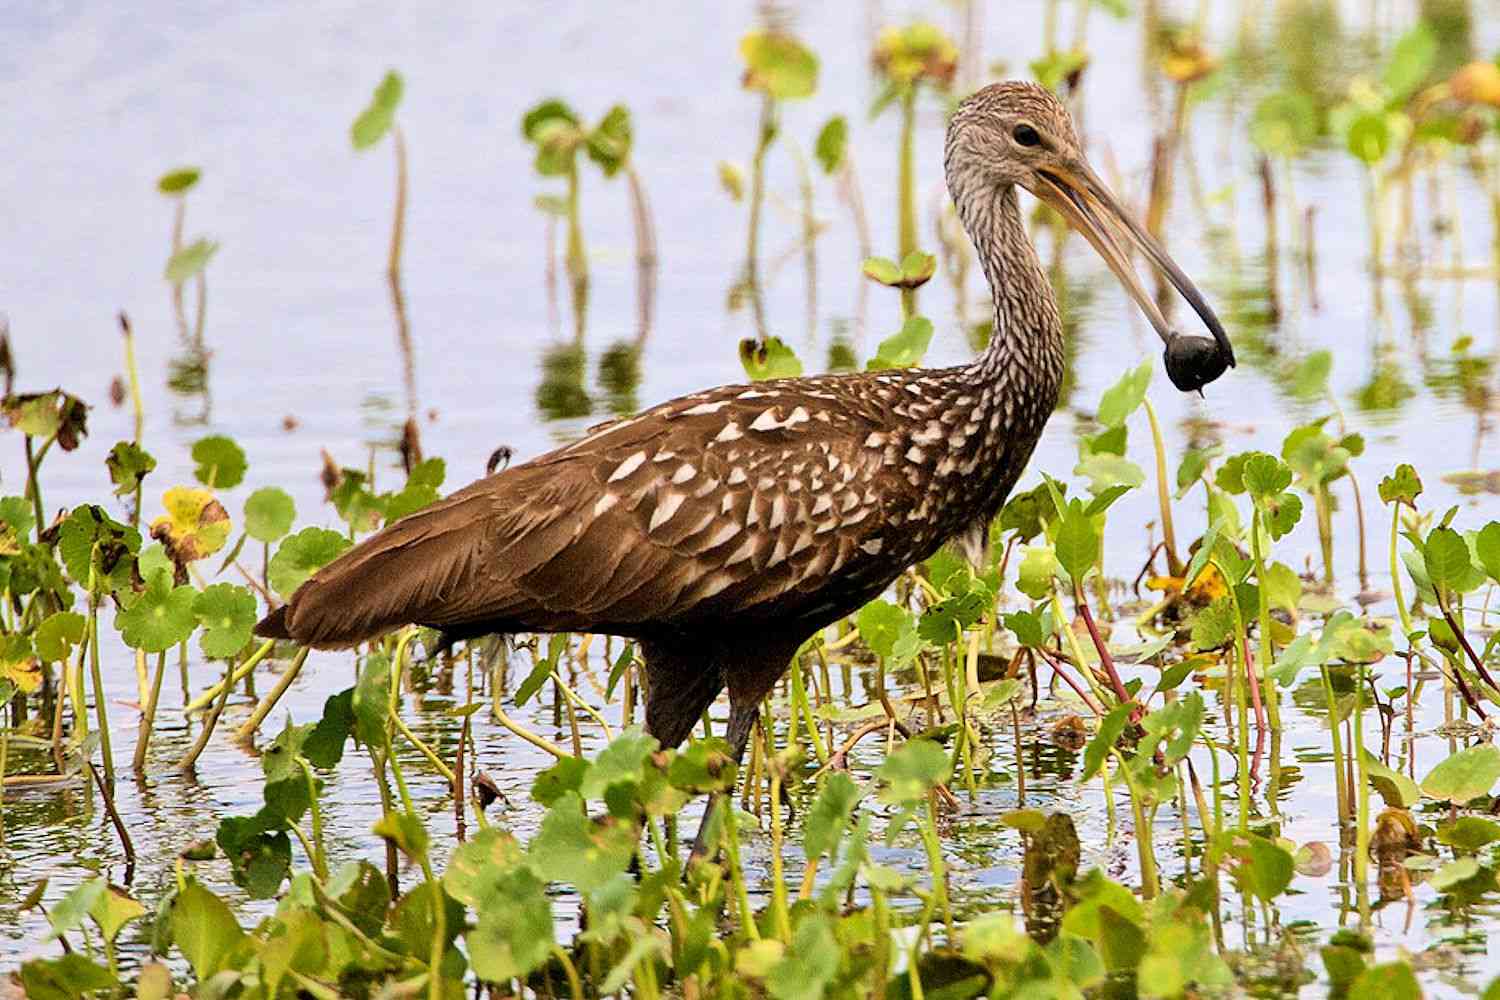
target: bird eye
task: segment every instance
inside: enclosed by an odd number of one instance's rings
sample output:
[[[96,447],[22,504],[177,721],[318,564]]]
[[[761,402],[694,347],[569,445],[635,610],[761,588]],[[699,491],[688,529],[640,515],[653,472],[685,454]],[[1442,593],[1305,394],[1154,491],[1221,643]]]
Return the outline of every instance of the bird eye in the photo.
[[[1020,124],[1013,131],[1013,138],[1018,144],[1031,147],[1038,146],[1041,141],[1040,136],[1034,128],[1026,124]]]

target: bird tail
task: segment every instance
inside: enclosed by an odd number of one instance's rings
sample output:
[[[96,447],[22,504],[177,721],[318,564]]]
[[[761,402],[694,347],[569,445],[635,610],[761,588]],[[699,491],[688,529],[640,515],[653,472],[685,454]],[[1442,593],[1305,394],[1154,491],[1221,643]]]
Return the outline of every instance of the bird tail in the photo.
[[[367,539],[316,572],[298,588],[286,605],[271,612],[254,629],[258,636],[287,639],[318,648],[344,648],[366,641],[406,624],[442,625],[454,621],[474,620],[465,607],[484,591],[479,577],[485,533],[481,526],[493,509],[484,496],[460,493],[404,518]]]

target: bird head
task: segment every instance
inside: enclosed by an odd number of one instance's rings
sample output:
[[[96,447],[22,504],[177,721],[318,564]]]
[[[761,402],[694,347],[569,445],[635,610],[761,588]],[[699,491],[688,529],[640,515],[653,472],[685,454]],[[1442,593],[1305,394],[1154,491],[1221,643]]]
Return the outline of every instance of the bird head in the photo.
[[[990,191],[1019,186],[1049,205],[1085,237],[1119,279],[1165,344],[1164,359],[1169,377],[1181,391],[1199,390],[1235,364],[1233,349],[1220,322],[1199,291],[1159,244],[1123,207],[1088,165],[1068,110],[1051,92],[1031,82],[1011,81],[986,86],[961,102],[949,122],[945,156],[949,188],[956,202]],[[1200,317],[1213,338],[1185,334],[1172,328],[1142,284],[1131,262],[1131,250],[1138,251],[1166,277]]]

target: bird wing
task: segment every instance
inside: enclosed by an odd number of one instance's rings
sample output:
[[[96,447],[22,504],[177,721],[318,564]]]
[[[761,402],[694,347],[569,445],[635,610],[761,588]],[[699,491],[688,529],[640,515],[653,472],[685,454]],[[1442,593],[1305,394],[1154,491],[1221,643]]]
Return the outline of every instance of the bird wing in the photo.
[[[507,493],[494,558],[487,561],[511,593],[533,606],[509,608],[533,628],[541,611],[551,627],[583,628],[648,622],[683,625],[751,610],[855,570],[888,545],[882,532],[918,502],[913,487],[889,467],[878,410],[839,398],[836,381],[800,380],[759,386],[730,387],[681,400],[621,423],[535,463],[512,483],[494,482]]]
[[[315,645],[348,645],[410,621],[460,632],[519,630],[633,631],[636,625],[682,626],[765,610],[791,593],[802,600],[837,579],[879,587],[906,563],[890,568],[905,543],[886,534],[922,502],[913,479],[902,475],[893,450],[906,447],[874,393],[832,377],[726,387],[679,399],[604,427],[574,444],[475,483],[376,534],[316,573],[294,596],[272,630]]]

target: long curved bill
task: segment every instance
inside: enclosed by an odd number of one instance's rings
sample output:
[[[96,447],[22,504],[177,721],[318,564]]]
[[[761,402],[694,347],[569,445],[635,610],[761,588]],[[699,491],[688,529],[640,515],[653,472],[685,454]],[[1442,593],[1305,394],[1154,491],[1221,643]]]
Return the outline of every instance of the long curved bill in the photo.
[[[1195,285],[1156,241],[1128,214],[1085,162],[1078,161],[1066,169],[1051,168],[1040,173],[1042,183],[1034,193],[1055,209],[1089,241],[1131,295],[1167,347],[1168,371],[1180,388],[1199,388],[1235,364],[1233,349],[1224,328]],[[1125,248],[1127,243],[1139,249],[1165,276],[1199,316],[1212,335],[1214,348],[1204,342],[1203,347],[1211,357],[1195,357],[1192,362],[1199,370],[1187,381],[1198,383],[1186,387],[1174,369],[1174,353],[1181,354],[1183,337],[1170,326],[1151,296],[1142,285]]]

